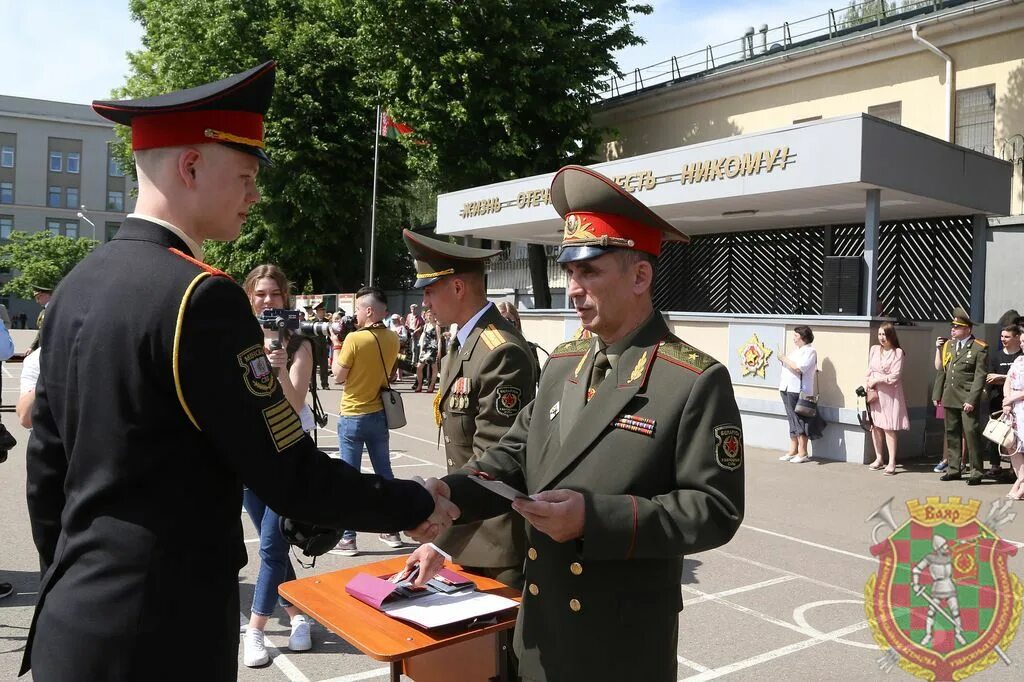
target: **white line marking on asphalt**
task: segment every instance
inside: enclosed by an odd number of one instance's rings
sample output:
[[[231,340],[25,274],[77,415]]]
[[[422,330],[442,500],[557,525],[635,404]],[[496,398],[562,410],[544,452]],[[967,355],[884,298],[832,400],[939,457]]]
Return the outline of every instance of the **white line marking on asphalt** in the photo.
[[[785,575],[758,583],[739,587],[705,596],[696,597],[692,599],[684,601],[684,607],[707,601],[713,597],[724,597],[759,589],[773,585],[788,582],[799,578],[795,575]]]
[[[741,528],[785,539],[812,547],[829,551],[873,563],[877,563],[877,559],[867,555],[858,554],[826,545],[814,542],[780,533],[744,524],[739,527]]]
[[[809,639],[771,651],[709,671],[685,678],[679,682],[700,682],[720,677],[782,657],[826,642],[830,642],[867,627],[867,621],[863,621],[828,633],[822,638]]]
[[[710,601],[715,603],[754,617],[764,621],[796,632],[805,636],[810,636],[813,634],[800,627],[789,622],[781,620],[755,610],[716,596],[712,594],[706,593],[686,585],[682,585],[680,589],[684,592],[704,597],[706,601]]]
[[[837,590],[851,596],[863,598],[863,591],[852,590],[830,583],[818,580],[805,575],[767,564],[751,559],[730,553],[720,549],[711,550],[727,558],[745,563],[760,568],[788,575],[793,575],[817,585]]]
[[[802,605],[793,610],[793,617],[795,622],[803,627],[808,631],[820,637],[825,637],[827,634],[818,630],[809,624],[806,618],[806,611],[821,606],[837,604],[853,604],[859,606],[862,610],[864,607],[864,599],[859,600],[826,600],[808,603]],[[834,641],[856,647],[878,651],[877,645],[836,638]]]
[[[390,668],[381,668],[373,670],[358,673],[354,673],[343,676],[320,681],[321,682],[356,682],[362,680],[388,676],[390,673]]]
[[[707,667],[685,658],[682,656],[677,654],[677,660],[679,664],[683,665],[692,669],[700,673],[708,672],[711,669]]]

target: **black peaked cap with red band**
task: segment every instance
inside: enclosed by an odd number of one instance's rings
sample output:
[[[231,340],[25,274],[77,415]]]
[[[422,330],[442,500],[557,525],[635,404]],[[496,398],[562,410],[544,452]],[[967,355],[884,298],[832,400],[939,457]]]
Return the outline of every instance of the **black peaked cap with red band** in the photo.
[[[688,243],[691,239],[609,178],[589,168],[569,164],[555,173],[550,189],[551,204],[565,221],[561,248],[557,261],[563,263],[591,259],[615,249],[626,249],[642,251],[658,257],[663,241],[677,241]]]
[[[263,119],[270,105],[274,86],[276,62],[269,61],[254,68],[218,81],[162,95],[132,100],[112,101],[94,101],[92,105],[97,114],[116,123],[131,126],[133,151],[155,148],[203,144],[217,142],[255,156],[265,163],[271,162],[264,150]]]

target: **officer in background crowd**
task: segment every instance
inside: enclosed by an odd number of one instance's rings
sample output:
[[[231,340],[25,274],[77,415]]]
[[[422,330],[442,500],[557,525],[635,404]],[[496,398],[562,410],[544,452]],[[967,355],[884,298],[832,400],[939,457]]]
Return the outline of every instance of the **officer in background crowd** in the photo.
[[[193,679],[230,680],[236,678],[239,634],[238,572],[246,558],[239,515],[243,483],[279,513],[322,525],[380,531],[414,529],[413,538],[430,539],[458,513],[446,500],[437,500],[420,484],[364,475],[316,450],[278,384],[263,348],[263,334],[241,287],[203,261],[202,240],[233,241],[259,195],[255,175],[268,159],[263,148],[263,116],[270,103],[276,66],[270,62],[224,80],[175,93],[133,101],[94,102],[93,109],[108,120],[131,126],[139,183],[137,211],[129,215],[113,240],[95,249],[64,279],[47,311],[27,461],[29,513],[43,576],[22,667],[40,681]],[[201,633],[180,650],[182,625],[201,622]]]
[[[484,268],[487,261],[501,252],[456,245],[404,230],[403,235],[417,271],[415,287],[424,291],[423,306],[432,310],[441,326],[459,325],[443,361],[439,389],[434,402],[434,412],[443,436],[449,474],[472,462],[506,433],[523,407],[534,399],[536,378],[529,345],[513,325],[503,318],[494,304],[487,301]],[[522,590],[526,545],[524,520],[517,514],[510,512],[489,520],[452,527],[433,543],[466,569]],[[434,576],[444,556],[425,544],[410,556],[410,565],[424,560],[424,570]]]
[[[319,334],[313,335],[314,354],[314,358],[317,368],[317,376],[319,377],[321,388],[325,390],[329,389],[328,380],[330,373],[330,362],[328,356],[328,346],[329,342],[327,336]],[[312,321],[319,323],[330,323],[326,316],[324,301],[321,300],[312,307],[313,317]],[[316,376],[311,379],[311,383],[315,383]]]
[[[948,340],[938,339],[941,355],[941,368],[937,373],[932,395],[934,405],[942,404],[944,409],[944,421],[947,449],[946,459],[947,467],[940,481],[961,480],[961,462],[962,442],[966,441],[971,470],[967,485],[979,485],[982,481],[984,468],[979,413],[988,367],[988,345],[973,336],[974,323],[962,307],[957,307],[952,311],[951,336]]]
[[[566,222],[559,260],[567,273],[567,294],[592,337],[564,343],[553,351],[543,371],[536,399],[521,411],[509,433],[466,467],[431,484],[443,495],[445,484],[469,522],[508,512],[509,501],[471,480],[482,472],[532,496],[511,503],[527,521],[526,585],[514,638],[522,680],[560,682],[564,680],[674,682],[677,678],[677,637],[683,557],[728,543],[742,521],[744,506],[743,443],[740,416],[727,369],[709,356],[673,336],[652,302],[654,267],[663,239],[686,242],[688,238],[606,177],[586,168],[570,165],[555,173],[550,190],[551,203]]]
[[[36,321],[36,327],[39,331],[37,334],[30,347],[29,352],[32,352],[38,349],[40,343],[41,333],[43,326],[48,305],[53,293],[53,289],[50,285],[36,284],[33,287],[33,298],[38,305],[42,306],[42,310],[38,313]]]

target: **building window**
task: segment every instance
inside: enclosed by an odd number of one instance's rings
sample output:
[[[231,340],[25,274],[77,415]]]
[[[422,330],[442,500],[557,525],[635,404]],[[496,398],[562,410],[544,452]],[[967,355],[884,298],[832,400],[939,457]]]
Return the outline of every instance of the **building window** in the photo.
[[[877,118],[899,125],[901,124],[902,106],[902,101],[876,105],[868,107],[867,113]]]
[[[14,204],[14,187],[12,182],[0,182],[0,204]]]
[[[0,167],[9,168],[13,168],[15,165],[15,147],[5,146],[0,147]]]
[[[110,146],[108,144],[108,175],[112,177],[124,177],[125,173],[121,168],[119,162]]]
[[[0,240],[6,240],[10,239],[11,233],[13,230],[13,216],[0,216]]]
[[[47,219],[47,230],[54,236],[59,236],[61,232],[61,221],[52,219]]]
[[[78,238],[78,231],[79,225],[77,221],[72,221],[70,222],[66,222],[64,226],[65,228],[65,235],[70,238],[74,239]]]
[[[112,222],[105,222],[105,237],[106,241],[112,240],[116,235],[121,225],[120,223]]]
[[[58,186],[49,186],[47,206],[51,207],[62,207],[62,188]]]
[[[117,191],[108,191],[107,208],[108,210],[119,211],[123,211],[123,192]]]
[[[66,190],[66,208],[77,209],[79,206],[79,191],[77,187],[68,187]]]
[[[69,152],[67,155],[67,173],[79,174],[80,158],[80,154],[76,152]]]
[[[982,153],[994,154],[995,85],[989,85],[956,92],[956,123],[954,140],[956,144]]]
[[[52,172],[62,172],[63,168],[63,157],[61,152],[51,151],[49,155],[49,170]]]

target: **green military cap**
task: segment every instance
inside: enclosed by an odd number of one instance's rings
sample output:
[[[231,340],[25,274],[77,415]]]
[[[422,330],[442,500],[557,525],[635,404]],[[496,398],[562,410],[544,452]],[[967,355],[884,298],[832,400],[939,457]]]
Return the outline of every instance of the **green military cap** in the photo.
[[[424,236],[405,229],[403,233],[403,238],[413,258],[416,271],[416,281],[413,287],[419,289],[434,283],[445,276],[464,273],[483,272],[486,261],[499,254],[501,250],[491,249],[482,249],[453,244]]]
[[[970,319],[969,313],[962,307],[958,306],[952,310],[951,318],[952,316],[951,324],[955,326],[972,327],[976,324]]]
[[[550,189],[551,204],[565,221],[562,245],[557,262],[564,263],[594,258],[614,249],[625,249],[641,251],[658,257],[663,241],[690,242],[689,237],[657,214],[611,179],[589,168],[569,164],[555,173]]]
[[[48,293],[53,293],[53,287],[49,285],[34,283],[32,285],[33,294]]]
[[[322,300],[313,305],[312,308],[313,310],[322,309],[325,307],[323,302]]]

